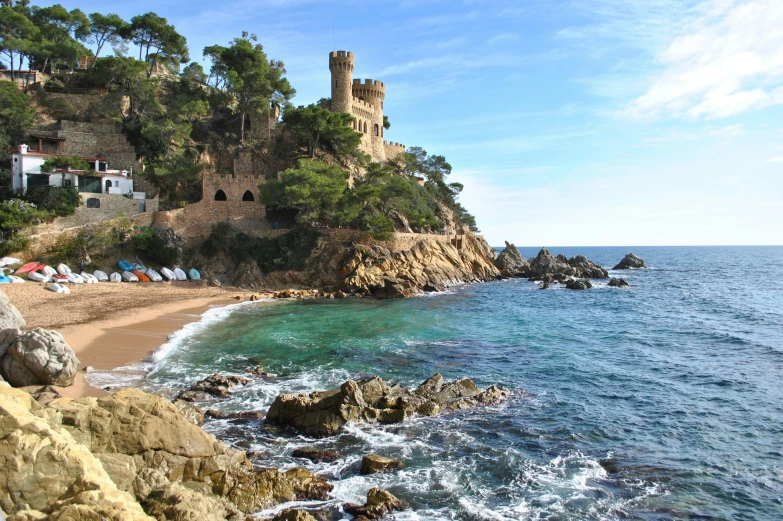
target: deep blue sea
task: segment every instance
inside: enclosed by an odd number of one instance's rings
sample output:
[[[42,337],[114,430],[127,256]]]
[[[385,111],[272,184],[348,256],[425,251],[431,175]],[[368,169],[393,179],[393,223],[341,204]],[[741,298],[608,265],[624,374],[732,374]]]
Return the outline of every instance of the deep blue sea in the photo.
[[[583,254],[609,269],[630,251],[644,258],[651,268],[610,274],[627,278],[630,289],[608,288],[604,280],[588,291],[539,290],[537,284],[521,279],[457,287],[445,293],[398,301],[364,299],[256,302],[215,309],[176,334],[145,367],[152,371],[141,381],[132,369],[89,375],[95,383],[122,382],[169,394],[218,370],[240,374],[256,364],[278,375],[237,390],[230,399],[202,405],[225,410],[265,410],[278,393],[334,388],[347,379],[372,374],[413,387],[437,371],[449,378],[472,377],[481,387],[497,383],[515,391],[512,399],[500,406],[386,426],[357,425],[335,438],[311,439],[291,431],[267,428],[261,422],[212,421],[204,427],[229,444],[269,454],[268,467],[306,466],[335,482],[333,510],[345,501],[362,502],[369,487],[381,486],[408,502],[411,508],[393,519],[450,520],[783,520],[783,247],[676,247],[592,248],[549,248],[553,254]],[[371,451],[402,459],[408,467],[398,473],[363,477],[358,473],[361,456]],[[293,448],[305,445],[340,451],[345,458],[328,465],[291,458]],[[524,256],[534,256],[538,249],[520,248]]]

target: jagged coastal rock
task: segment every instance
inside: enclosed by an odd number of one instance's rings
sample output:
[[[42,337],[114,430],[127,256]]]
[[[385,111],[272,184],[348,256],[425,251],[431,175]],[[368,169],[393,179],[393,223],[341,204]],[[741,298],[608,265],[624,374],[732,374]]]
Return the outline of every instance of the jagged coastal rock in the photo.
[[[282,394],[277,397],[267,413],[266,421],[273,424],[289,425],[309,434],[319,436],[334,435],[348,422],[387,423],[398,423],[417,415],[434,416],[444,411],[453,411],[481,405],[497,404],[505,400],[510,393],[503,388],[492,386],[482,391],[468,378],[446,383],[440,374],[436,374],[412,391],[398,385],[390,386],[378,376],[358,381],[348,380],[337,390],[313,392],[309,395]]]
[[[625,279],[619,278],[614,278],[614,277],[609,280],[608,286],[613,287],[630,287],[630,285]]]
[[[499,254],[494,263],[496,267],[500,270],[501,275],[509,277],[525,277],[529,276],[530,266],[527,260],[519,252],[515,245],[506,241],[504,250]]]
[[[377,296],[381,298],[396,298],[410,296],[426,291],[441,291],[453,284],[494,280],[501,274],[493,264],[494,256],[490,247],[480,238],[472,234],[458,235],[458,244],[454,245],[439,238],[427,238],[420,240],[408,249],[393,252],[379,245],[370,246],[354,244],[337,263],[336,274],[339,280],[339,289],[347,293]]]
[[[592,284],[589,280],[583,279],[571,279],[566,282],[566,288],[573,290],[584,290],[592,288]]]
[[[367,519],[372,520],[381,518],[391,511],[398,510],[403,510],[405,506],[403,502],[387,491],[379,488],[373,488],[368,491],[366,505],[359,505],[350,503],[346,503],[343,507],[346,512],[354,516],[356,520]]]
[[[304,447],[295,449],[292,453],[292,457],[307,459],[315,463],[328,462],[335,461],[341,457],[341,455],[335,451],[321,450],[313,448]]]
[[[55,399],[44,408],[26,391],[0,386],[0,469],[0,508],[13,519],[121,519],[130,521],[159,519],[240,520],[250,513],[283,501],[326,499],[332,486],[311,472],[296,468],[285,471],[255,468],[243,452],[226,446],[190,422],[168,400],[133,389],[125,389],[101,398]]]
[[[246,378],[233,375],[223,375],[219,373],[215,373],[197,382],[187,389],[180,392],[175,399],[189,402],[202,401],[212,398],[227,398],[230,394],[230,388],[237,386],[244,386],[250,381]]]
[[[634,269],[647,268],[645,261],[632,253],[628,253],[613,269],[615,270],[628,269]]]
[[[542,248],[537,255],[529,261],[530,267],[530,278],[533,280],[543,280],[549,282],[553,280],[565,281],[567,277],[588,278],[608,278],[608,273],[605,269],[591,261],[582,255],[578,255],[568,259],[563,255],[553,256],[546,248]]]
[[[360,469],[360,474],[366,475],[378,473],[382,473],[405,468],[404,463],[400,460],[395,459],[378,455],[373,453],[365,456],[362,459]]]

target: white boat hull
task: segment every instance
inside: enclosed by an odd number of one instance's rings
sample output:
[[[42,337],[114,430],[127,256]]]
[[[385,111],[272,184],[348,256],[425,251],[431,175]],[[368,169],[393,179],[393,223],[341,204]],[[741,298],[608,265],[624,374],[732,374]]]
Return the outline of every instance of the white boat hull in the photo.
[[[109,276],[104,272],[100,270],[95,270],[97,271],[94,271],[93,275],[98,281],[103,282],[107,281],[109,280]]]
[[[40,271],[44,276],[50,277],[55,274],[57,274],[56,270],[50,266],[45,266]]]
[[[122,274],[122,279],[127,282],[139,282],[139,280],[137,276],[131,272],[125,270]]]
[[[35,282],[39,282],[41,283],[45,282],[49,282],[51,278],[51,276],[42,274],[43,273],[36,272],[32,272],[28,274],[28,279]]]
[[[175,280],[177,278],[173,271],[165,267],[161,269],[161,273],[166,279],[170,281]]]
[[[180,268],[175,268],[174,272],[173,272],[176,277],[177,281],[183,281],[187,280],[187,276],[185,272]]]
[[[66,286],[62,285],[58,283],[53,283],[47,288],[50,290],[56,293],[61,294],[70,294],[70,289]]]
[[[79,275],[74,273],[67,273],[66,276],[68,278],[68,282],[70,283],[77,284],[83,284],[85,283],[85,279]]]
[[[81,276],[85,281],[85,283],[91,284],[95,284],[99,282],[99,280],[93,275],[89,273],[85,272],[81,272]]]
[[[12,284],[13,283],[25,283],[26,281],[22,278],[17,276],[11,275],[8,276],[8,277]]]
[[[73,271],[66,265],[62,263],[57,266],[56,270],[59,274],[63,275],[67,275]]]
[[[146,274],[150,279],[153,282],[162,282],[163,280],[162,276],[156,271],[150,268],[148,268],[146,272]]]
[[[114,272],[109,276],[109,278],[110,282],[117,283],[122,282],[122,277],[120,273]]]

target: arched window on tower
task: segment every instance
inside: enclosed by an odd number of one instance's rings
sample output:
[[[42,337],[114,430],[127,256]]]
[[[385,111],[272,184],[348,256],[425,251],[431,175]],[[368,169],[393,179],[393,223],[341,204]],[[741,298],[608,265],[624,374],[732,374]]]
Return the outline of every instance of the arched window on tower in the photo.
[[[368,131],[367,130],[367,124],[368,123],[364,122],[363,131],[366,135]]]
[[[376,124],[378,123],[374,124],[373,133],[374,136],[380,136],[380,132],[379,128],[380,128],[378,124]]]
[[[242,201],[247,202],[251,202],[255,200],[253,193],[249,190],[246,190],[243,195],[242,200]]]
[[[353,130],[355,131],[357,128],[357,121],[354,117],[353,124]]]
[[[225,193],[222,189],[220,189],[215,193],[214,200],[217,201],[227,201],[227,197]]]

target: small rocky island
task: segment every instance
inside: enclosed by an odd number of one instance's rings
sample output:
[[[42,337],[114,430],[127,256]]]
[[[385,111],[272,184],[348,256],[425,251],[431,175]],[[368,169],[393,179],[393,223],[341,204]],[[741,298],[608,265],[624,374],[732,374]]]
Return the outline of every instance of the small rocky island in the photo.
[[[267,413],[266,422],[274,424],[291,426],[309,435],[324,436],[336,434],[348,423],[398,423],[417,415],[426,416],[435,416],[443,412],[460,410],[483,405],[493,405],[503,402],[510,394],[508,390],[493,385],[482,392],[472,380],[465,378],[447,383],[440,374],[435,374],[412,391],[398,384],[391,386],[378,376],[358,381],[348,380],[336,390],[314,392],[309,395],[282,394],[277,397]]]

